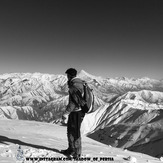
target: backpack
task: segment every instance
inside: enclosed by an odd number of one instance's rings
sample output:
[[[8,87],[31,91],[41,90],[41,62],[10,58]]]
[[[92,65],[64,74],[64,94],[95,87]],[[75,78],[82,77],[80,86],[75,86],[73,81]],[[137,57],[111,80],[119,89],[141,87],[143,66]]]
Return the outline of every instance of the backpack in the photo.
[[[84,113],[88,113],[92,112],[94,108],[93,109],[94,105],[94,95],[92,91],[94,90],[90,88],[86,82],[85,82],[83,86],[84,88],[84,92],[83,99],[85,102],[85,103],[83,106],[81,105],[82,110]]]
[[[83,87],[84,91],[83,92],[85,93],[81,94],[81,93],[76,87],[76,93],[78,97],[79,104],[77,104],[75,100],[73,100],[76,105],[81,107],[82,111],[85,113],[91,113],[94,109],[94,99],[93,88],[92,90],[84,80],[83,83]]]

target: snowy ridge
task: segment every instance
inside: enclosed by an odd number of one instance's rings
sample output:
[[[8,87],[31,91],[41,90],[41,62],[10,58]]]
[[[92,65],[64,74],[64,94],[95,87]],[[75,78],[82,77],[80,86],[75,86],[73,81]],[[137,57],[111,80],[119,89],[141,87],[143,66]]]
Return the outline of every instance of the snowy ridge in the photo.
[[[146,91],[133,92],[129,92],[117,98],[114,102],[103,107],[98,111],[86,116],[82,125],[82,133],[87,135],[91,138],[105,144],[126,149],[126,148],[132,150],[148,154],[159,157],[162,156],[162,149],[163,143],[162,139],[163,131],[162,127],[163,123],[163,92],[150,91],[144,90]],[[156,148],[152,146],[153,142]]]

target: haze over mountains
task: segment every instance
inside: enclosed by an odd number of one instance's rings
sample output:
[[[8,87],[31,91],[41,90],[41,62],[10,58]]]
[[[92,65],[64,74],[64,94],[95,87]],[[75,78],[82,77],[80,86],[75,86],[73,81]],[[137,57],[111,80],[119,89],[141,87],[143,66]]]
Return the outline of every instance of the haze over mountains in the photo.
[[[163,81],[152,79],[146,77],[137,79],[133,78],[129,79],[124,77],[114,78],[107,78],[97,77],[82,70],[78,75],[81,78],[87,81],[89,85],[93,90],[95,97],[95,105],[94,112],[86,115],[82,124],[82,133],[93,139],[108,145],[145,153],[155,157],[159,157],[163,155],[163,127],[162,129],[163,121]],[[53,122],[55,119],[60,117],[68,102],[68,97],[67,78],[63,75],[58,75],[35,73],[15,73],[11,74],[6,74],[0,75],[0,119],[9,119],[32,120],[44,122]]]

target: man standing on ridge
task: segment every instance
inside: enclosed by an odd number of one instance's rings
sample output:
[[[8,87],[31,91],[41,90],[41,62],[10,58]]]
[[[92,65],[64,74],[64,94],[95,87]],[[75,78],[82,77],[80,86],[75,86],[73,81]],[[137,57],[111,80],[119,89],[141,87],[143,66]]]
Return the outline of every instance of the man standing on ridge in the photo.
[[[77,70],[73,68],[68,68],[65,73],[67,74],[68,81],[69,95],[69,102],[64,113],[63,114],[62,119],[65,119],[66,115],[68,115],[67,130],[68,145],[68,149],[64,150],[61,150],[62,153],[68,156],[75,158],[79,158],[81,155],[81,135],[80,131],[81,123],[85,115],[85,113],[84,113],[79,105],[79,103],[81,103],[79,96],[77,94],[77,90],[79,94],[79,90],[82,96],[82,94],[84,94],[83,80],[80,79],[76,77],[77,75]]]

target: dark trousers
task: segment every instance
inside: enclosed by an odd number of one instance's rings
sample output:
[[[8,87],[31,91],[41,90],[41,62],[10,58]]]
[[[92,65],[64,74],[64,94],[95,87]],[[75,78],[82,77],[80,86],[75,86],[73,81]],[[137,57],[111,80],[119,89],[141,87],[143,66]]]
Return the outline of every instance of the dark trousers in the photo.
[[[81,123],[85,115],[82,111],[77,111],[79,112],[72,112],[69,114],[67,128],[68,145],[69,146],[68,149],[72,151],[73,153],[74,151],[77,155],[81,155],[81,148],[82,150],[81,143],[81,135],[80,131]]]

